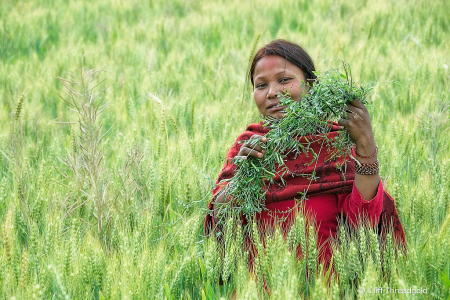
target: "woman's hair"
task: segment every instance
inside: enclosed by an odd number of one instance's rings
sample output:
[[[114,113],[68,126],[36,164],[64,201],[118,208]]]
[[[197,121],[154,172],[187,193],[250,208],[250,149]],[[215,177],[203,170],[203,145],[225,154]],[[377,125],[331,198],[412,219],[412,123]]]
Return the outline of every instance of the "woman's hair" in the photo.
[[[298,45],[282,39],[278,39],[271,42],[258,50],[254,57],[249,71],[249,75],[252,85],[254,85],[253,76],[255,69],[256,65],[263,57],[276,55],[284,58],[291,63],[299,67],[304,73],[306,80],[311,85],[316,78],[316,75],[312,72],[316,70],[315,69],[314,64],[311,58],[308,54],[303,48]]]

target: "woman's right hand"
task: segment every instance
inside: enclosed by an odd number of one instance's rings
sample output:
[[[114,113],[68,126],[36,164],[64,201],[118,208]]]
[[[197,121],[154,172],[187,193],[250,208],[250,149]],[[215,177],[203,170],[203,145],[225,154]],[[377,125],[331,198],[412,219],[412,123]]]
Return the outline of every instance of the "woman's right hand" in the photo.
[[[259,144],[267,142],[267,138],[263,136],[255,134],[241,146],[239,153],[233,158],[247,159],[248,156],[253,156],[259,158],[263,157],[265,152]],[[228,202],[232,200],[232,195],[226,195],[226,191],[222,190],[217,196],[213,204],[214,214],[215,218],[220,219],[220,217],[217,205],[223,204]]]
[[[264,143],[267,142],[267,138],[263,136],[255,134],[256,135],[251,136],[249,140],[248,140],[242,145],[240,150],[239,153],[234,157],[236,158],[245,159],[249,156],[258,157],[256,158],[261,158],[263,157],[265,152],[260,145],[260,143]]]

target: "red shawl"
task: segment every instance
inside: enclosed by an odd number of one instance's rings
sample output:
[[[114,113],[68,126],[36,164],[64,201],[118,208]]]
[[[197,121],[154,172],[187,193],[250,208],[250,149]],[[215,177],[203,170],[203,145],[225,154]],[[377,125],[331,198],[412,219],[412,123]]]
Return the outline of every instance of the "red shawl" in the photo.
[[[305,153],[299,154],[290,153],[287,157],[285,162],[290,172],[283,177],[287,184],[274,184],[270,185],[266,195],[266,203],[288,200],[295,198],[300,199],[299,192],[305,192],[307,196],[335,193],[349,193],[352,189],[354,178],[354,161],[347,157],[338,159],[330,160],[330,149],[324,142],[325,138],[318,136],[309,136],[298,139],[300,143],[312,142],[310,147],[318,154],[318,158],[317,163],[310,164],[313,158],[312,154],[306,155]],[[406,250],[406,244],[404,232],[397,212],[393,198],[386,192],[384,192],[383,199],[383,208],[378,226],[378,231],[382,238],[386,236],[387,232],[392,228],[394,241],[404,250]],[[233,178],[236,166],[229,160],[237,155],[242,144],[240,141],[247,140],[254,134],[261,135],[265,135],[270,129],[263,127],[262,121],[258,124],[251,124],[237,139],[227,156],[227,161],[222,169],[216,182],[216,186],[213,190],[213,200],[226,184],[224,180]],[[214,225],[214,221],[212,215],[212,210],[213,206],[211,201],[208,205],[210,212],[206,217],[205,224],[205,232],[208,234]],[[343,128],[334,122],[331,126],[331,132],[326,136],[330,139],[334,139]],[[342,171],[337,169],[337,164],[341,164],[346,162],[346,166],[345,177]],[[312,174],[314,171],[317,179],[313,181],[303,175],[307,174]],[[275,178],[275,182],[282,182],[277,174]]]

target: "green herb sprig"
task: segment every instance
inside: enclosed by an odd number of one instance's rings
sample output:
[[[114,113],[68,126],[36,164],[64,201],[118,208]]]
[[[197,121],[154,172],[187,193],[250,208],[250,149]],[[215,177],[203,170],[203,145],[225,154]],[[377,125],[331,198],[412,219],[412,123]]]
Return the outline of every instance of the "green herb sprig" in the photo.
[[[318,155],[310,148],[311,142],[299,143],[299,138],[303,136],[319,136],[325,139],[330,131],[329,121],[336,121],[346,113],[348,103],[356,99],[366,104],[367,93],[373,88],[373,84],[364,87],[352,81],[350,65],[343,63],[344,75],[337,69],[331,69],[322,75],[316,74],[318,76],[313,85],[303,98],[299,94],[299,102],[293,100],[290,94],[286,92],[280,96],[282,105],[286,106],[284,116],[279,119],[273,118],[263,119],[265,125],[271,129],[265,136],[268,141],[260,146],[266,151],[263,158],[246,157],[248,159],[235,159],[234,162],[237,166],[235,174],[229,181],[226,193],[233,198],[233,205],[225,205],[223,209],[230,209],[239,214],[243,213],[249,219],[256,213],[260,213],[265,207],[264,199],[269,186],[274,183],[274,176],[279,175],[281,179],[289,171],[285,163],[286,156],[292,152],[297,154],[304,153],[312,153],[310,164],[316,162]],[[326,140],[328,146],[332,153],[332,158],[346,155],[354,144],[347,131],[343,129],[334,140]],[[309,173],[310,181],[315,180],[315,176]],[[253,147],[257,144],[259,140],[253,140]],[[305,193],[302,198],[307,198]]]

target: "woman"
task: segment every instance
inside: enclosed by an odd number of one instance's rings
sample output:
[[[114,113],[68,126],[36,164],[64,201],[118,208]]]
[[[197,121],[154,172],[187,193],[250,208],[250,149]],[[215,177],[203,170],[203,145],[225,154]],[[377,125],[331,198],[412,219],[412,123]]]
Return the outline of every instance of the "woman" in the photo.
[[[305,155],[288,155],[286,165],[291,172],[284,179],[285,185],[271,184],[267,192],[265,204],[267,209],[257,216],[257,219],[271,224],[276,217],[288,217],[286,223],[293,218],[299,197],[299,192],[307,191],[303,205],[304,213],[313,216],[318,237],[319,259],[327,265],[332,257],[330,243],[338,227],[338,220],[344,217],[351,225],[356,225],[359,218],[365,216],[373,226],[377,225],[386,228],[393,224],[395,239],[404,242],[404,234],[392,199],[384,190],[378,171],[377,147],[375,141],[367,108],[358,99],[348,103],[348,113],[339,120],[338,124],[333,124],[329,137],[334,138],[342,125],[356,144],[355,153],[359,164],[355,165],[349,157],[344,158],[347,162],[347,171],[344,176],[341,171],[337,170],[336,161],[327,160],[328,151],[320,151],[316,166],[309,165],[310,159],[306,159]],[[252,62],[249,74],[252,85],[255,104],[264,117],[282,118],[284,107],[280,105],[279,95],[287,90],[295,101],[299,101],[299,95],[305,94],[316,78],[314,65],[309,55],[298,45],[282,40],[275,40],[258,50]],[[215,218],[219,218],[217,206],[231,200],[225,196],[226,180],[234,176],[235,166],[229,160],[233,158],[253,156],[260,159],[264,157],[264,149],[259,145],[268,141],[264,136],[269,130],[260,123],[250,125],[244,133],[240,135],[227,156],[227,161],[220,174],[213,192],[214,197],[209,206],[212,214],[208,215],[205,222],[206,230],[215,227]],[[311,174],[315,172],[317,179],[312,181],[304,176],[290,176],[294,174]],[[250,141],[257,139],[259,144],[255,147]]]

